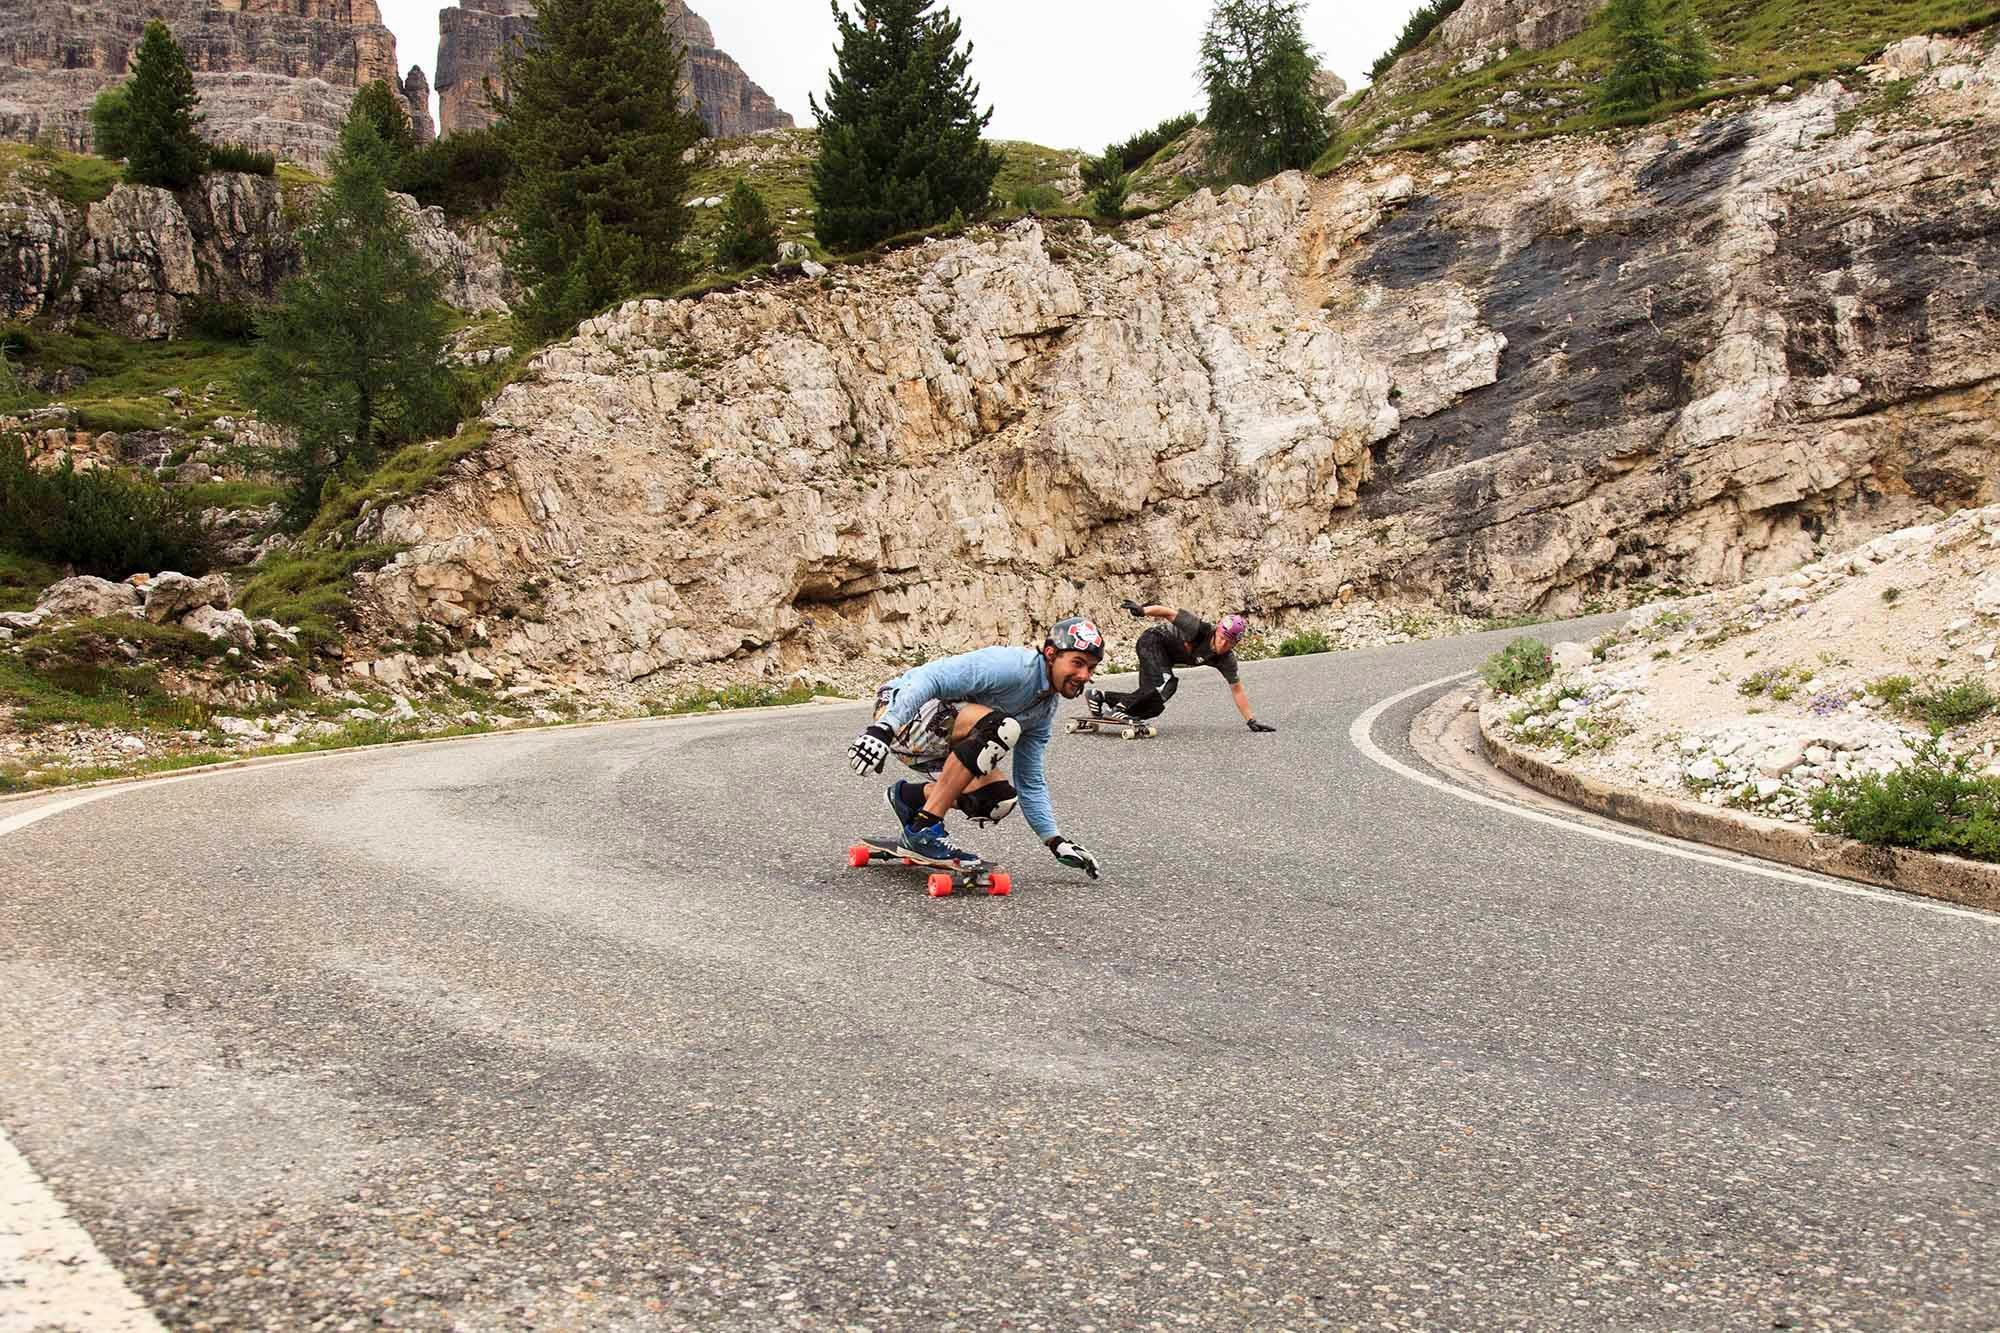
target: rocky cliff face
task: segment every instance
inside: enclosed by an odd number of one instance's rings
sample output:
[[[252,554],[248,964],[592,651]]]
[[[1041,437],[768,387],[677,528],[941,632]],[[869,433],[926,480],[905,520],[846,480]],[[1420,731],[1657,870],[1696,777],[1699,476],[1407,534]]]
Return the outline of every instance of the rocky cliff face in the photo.
[[[489,126],[494,118],[487,105],[489,90],[500,87],[503,53],[532,32],[534,0],[466,0],[460,7],[441,10],[437,82],[442,132]],[[666,0],[668,27],[689,50],[686,97],[692,97],[712,135],[724,139],[767,129],[793,126],[793,122],[730,56],[716,48],[711,27],[681,0]]]
[[[82,317],[135,338],[171,337],[185,330],[194,302],[267,303],[299,262],[295,237],[302,200],[289,204],[273,178],[213,172],[185,191],[120,184],[103,200],[80,210],[20,177],[0,187],[0,234],[7,246],[8,266],[0,272],[0,313],[11,319],[51,318],[60,325]],[[452,231],[438,209],[420,209],[405,195],[414,240],[445,274],[447,301],[468,312],[504,309],[505,280],[494,247]]]
[[[1967,42],[1918,41],[1893,49],[1874,77],[1916,79],[1907,104],[1836,84],[1635,134],[1384,160],[1322,182],[1295,175],[1188,202],[1117,237],[1028,220],[993,234],[914,247],[869,266],[681,302],[643,301],[587,323],[493,404],[493,443],[422,499],[369,516],[362,536],[410,545],[363,590],[367,616],[399,637],[424,622],[458,636],[485,671],[631,681],[717,662],[745,674],[906,655],[1030,637],[1057,615],[1135,594],[1214,609],[1248,605],[1281,622],[1330,606],[1342,586],[1478,611],[1565,611],[1611,589],[1723,585],[1993,495],[2000,435],[2000,59]]]
[[[1545,51],[1580,33],[1608,0],[1467,0],[1439,25],[1431,39],[1404,56],[1376,83],[1378,90],[1388,92],[1436,78],[1452,66],[1462,66],[1466,73],[1514,51]]]
[[[50,135],[66,149],[89,151],[89,105],[99,91],[123,79],[147,20],[160,16],[173,31],[195,73],[207,138],[234,140],[313,167],[324,165],[355,89],[378,78],[410,95],[397,71],[395,41],[372,0],[160,0],[145,4],[100,0],[54,6],[0,0],[0,136],[24,141]]]

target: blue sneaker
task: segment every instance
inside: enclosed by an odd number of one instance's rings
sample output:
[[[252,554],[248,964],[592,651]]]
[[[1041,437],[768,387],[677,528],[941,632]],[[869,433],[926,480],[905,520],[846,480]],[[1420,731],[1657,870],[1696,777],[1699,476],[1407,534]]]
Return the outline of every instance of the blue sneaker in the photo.
[[[957,847],[950,840],[941,821],[916,830],[905,827],[899,848],[901,853],[915,860],[948,869],[977,864],[981,859],[977,854]]]
[[[907,832],[913,819],[921,809],[921,803],[913,803],[908,799],[904,790],[907,785],[916,787],[915,795],[921,795],[922,787],[898,779],[889,785],[885,793],[885,799],[901,830]]]

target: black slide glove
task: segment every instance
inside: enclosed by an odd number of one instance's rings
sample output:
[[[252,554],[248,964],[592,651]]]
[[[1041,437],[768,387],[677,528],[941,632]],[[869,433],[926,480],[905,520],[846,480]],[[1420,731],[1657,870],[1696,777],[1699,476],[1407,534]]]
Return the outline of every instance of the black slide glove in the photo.
[[[1136,618],[1144,618],[1145,614],[1144,606],[1128,597],[1120,602],[1120,607]]]
[[[1058,835],[1045,840],[1046,844],[1059,862],[1066,866],[1083,870],[1092,880],[1099,876],[1100,866],[1096,857],[1080,845]]]
[[[1266,733],[1274,733],[1278,729],[1274,726],[1253,718],[1247,721],[1248,729],[1253,732]]]
[[[864,776],[882,772],[895,731],[886,723],[878,721],[869,725],[857,736],[848,749],[849,762],[855,773]]]

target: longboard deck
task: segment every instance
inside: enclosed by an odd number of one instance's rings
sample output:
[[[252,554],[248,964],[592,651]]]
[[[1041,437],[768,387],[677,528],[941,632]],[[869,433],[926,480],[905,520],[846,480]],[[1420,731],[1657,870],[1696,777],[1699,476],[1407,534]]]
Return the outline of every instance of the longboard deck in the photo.
[[[1065,721],[1065,730],[1067,734],[1086,733],[1115,733],[1125,740],[1147,739],[1158,738],[1160,731],[1154,723],[1092,717],[1086,714],[1072,717]]]
[[[849,865],[855,868],[883,862],[923,866],[933,870],[928,879],[929,897],[947,897],[956,889],[983,888],[990,896],[1007,896],[1011,891],[1011,876],[996,863],[982,859],[972,863],[940,861],[911,854],[903,849],[898,839],[863,837],[849,849]]]

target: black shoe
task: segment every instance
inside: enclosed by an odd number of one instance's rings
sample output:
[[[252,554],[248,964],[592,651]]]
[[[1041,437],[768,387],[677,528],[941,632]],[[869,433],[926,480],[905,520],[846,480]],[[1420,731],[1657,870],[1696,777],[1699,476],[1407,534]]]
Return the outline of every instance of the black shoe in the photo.
[[[1092,718],[1101,719],[1105,713],[1105,698],[1103,689],[1090,687],[1085,690],[1085,699],[1088,712]]]

